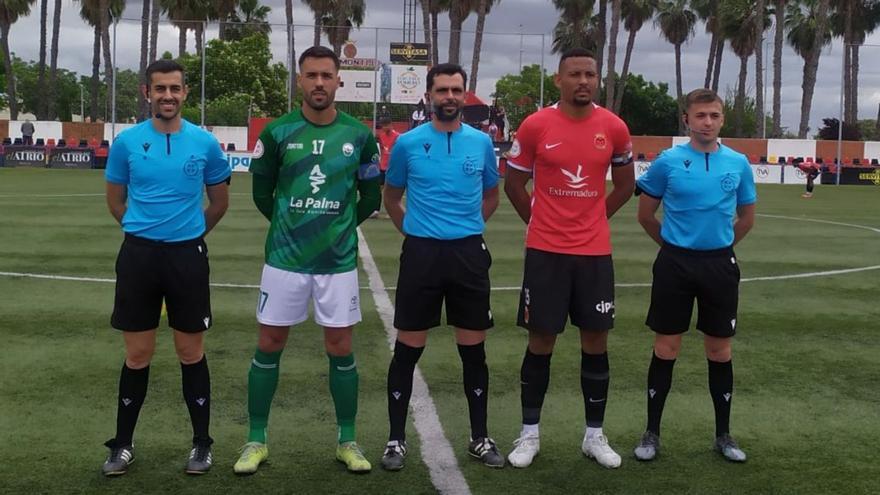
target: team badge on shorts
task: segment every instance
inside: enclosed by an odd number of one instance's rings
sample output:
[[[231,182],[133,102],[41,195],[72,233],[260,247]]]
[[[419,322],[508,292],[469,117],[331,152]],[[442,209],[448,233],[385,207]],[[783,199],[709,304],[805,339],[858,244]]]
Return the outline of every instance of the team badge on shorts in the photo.
[[[607,140],[605,134],[599,133],[594,136],[594,145],[596,149],[603,150],[607,147]]]

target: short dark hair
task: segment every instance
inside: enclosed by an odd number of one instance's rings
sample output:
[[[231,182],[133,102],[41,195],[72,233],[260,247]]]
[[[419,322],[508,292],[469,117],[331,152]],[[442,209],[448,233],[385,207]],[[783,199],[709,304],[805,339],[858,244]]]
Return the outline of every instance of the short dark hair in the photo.
[[[685,112],[689,109],[691,105],[699,103],[709,103],[718,102],[723,106],[723,101],[714,90],[706,88],[700,88],[689,92],[685,98],[685,106],[684,108]]]
[[[392,121],[390,117],[381,117],[379,120],[378,124],[381,126],[391,125]]]
[[[145,70],[145,85],[150,86],[151,82],[151,78],[154,73],[164,73],[180,72],[182,76],[183,82],[185,85],[185,70],[179,63],[173,60],[165,59],[159,59],[149,64]]]
[[[596,60],[596,58],[593,52],[584,48],[578,47],[574,47],[568,49],[563,52],[559,61],[559,67],[561,67],[564,61],[569,58],[587,57]]]
[[[429,70],[426,77],[427,83],[427,91],[431,91],[434,83],[434,79],[438,74],[449,75],[451,76],[457,74],[461,74],[463,81],[463,86],[467,88],[467,75],[463,68],[459,64],[443,63],[434,66]]]
[[[305,59],[308,58],[328,58],[333,60],[336,70],[338,71],[340,67],[340,59],[332,49],[322,46],[312,46],[303,52],[298,59],[298,66],[301,68]]]

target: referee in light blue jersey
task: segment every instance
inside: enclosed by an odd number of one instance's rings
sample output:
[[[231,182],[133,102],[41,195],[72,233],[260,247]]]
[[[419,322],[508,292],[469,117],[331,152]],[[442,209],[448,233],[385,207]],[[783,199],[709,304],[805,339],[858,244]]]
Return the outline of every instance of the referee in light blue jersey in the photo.
[[[715,411],[715,449],[729,461],[744,462],[747,456],[729,434],[729,421],[733,391],[732,340],[736,330],[740,272],[733,246],[745,237],[754,224],[756,192],[751,169],[745,156],[720,144],[718,138],[724,119],[721,99],[710,89],[698,89],[686,95],[684,121],[689,128],[690,142],[676,146],[662,153],[637,183],[637,194],[641,193],[638,211],[638,220],[650,237],[661,246],[654,265],[651,303],[646,323],[655,333],[654,351],[648,373],[647,394],[647,428],[634,452],[636,458],[643,461],[654,460],[660,449],[660,423],[665,400],[671,387],[673,367],[681,346],[682,336],[688,329],[695,299],[698,306],[697,329],[703,332],[708,368],[709,388]],[[664,212],[662,221],[655,216],[662,202]]]
[[[392,150],[384,190],[385,208],[397,228],[405,235],[401,255],[396,295],[394,324],[397,336],[387,382],[390,433],[382,460],[382,468],[392,471],[403,469],[407,451],[405,437],[406,417],[412,390],[414,369],[425,347],[429,329],[440,325],[442,306],[446,305],[446,322],[454,328],[463,370],[463,378],[471,429],[467,453],[489,467],[502,468],[505,461],[487,431],[487,411],[489,378],[484,347],[486,331],[494,325],[490,305],[489,272],[491,257],[482,235],[486,221],[498,206],[498,174],[493,145],[488,135],[460,122],[465,98],[466,74],[460,66],[453,64],[437,64],[427,74],[427,89],[433,111],[431,122],[401,135]],[[405,209],[402,201],[405,190],[407,195]]]
[[[181,364],[183,393],[193,427],[193,444],[185,468],[188,474],[204,474],[212,465],[210,423],[210,377],[203,346],[203,334],[211,325],[208,252],[204,237],[221,219],[228,207],[228,186],[232,172],[217,140],[209,133],[181,118],[180,111],[187,95],[183,67],[171,60],[158,60],[146,69],[145,95],[150,105],[152,118],[122,132],[111,147],[105,172],[107,201],[111,214],[121,225],[125,235],[116,263],[116,293],[111,325],[123,332],[126,354],[119,381],[116,435],[105,444],[111,451],[101,470],[105,476],[117,476],[126,473],[134,458],[133,435],[140,410],[146,395],[150,363],[153,354],[163,301],[166,305],[169,325],[173,330],[175,347]],[[206,190],[209,204],[203,210],[203,194]]]

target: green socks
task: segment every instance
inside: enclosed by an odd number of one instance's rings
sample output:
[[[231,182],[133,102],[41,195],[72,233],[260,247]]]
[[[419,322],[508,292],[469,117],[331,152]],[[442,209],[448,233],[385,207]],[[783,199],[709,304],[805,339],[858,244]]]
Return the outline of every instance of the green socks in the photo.
[[[333,356],[328,354],[329,362],[329,380],[330,390],[335,406],[338,429],[338,440],[340,444],[355,440],[355,419],[357,412],[358,388],[359,377],[353,353],[346,356]]]
[[[264,353],[257,348],[248,375],[248,410],[250,422],[250,427],[248,437],[248,442],[266,443],[266,431],[271,403],[278,384],[279,372],[279,364],[282,351],[271,353]]]

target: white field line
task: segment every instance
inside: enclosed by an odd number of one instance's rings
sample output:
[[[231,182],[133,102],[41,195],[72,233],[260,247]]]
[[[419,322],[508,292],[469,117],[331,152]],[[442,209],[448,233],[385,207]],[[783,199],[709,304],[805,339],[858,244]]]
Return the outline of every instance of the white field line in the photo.
[[[419,368],[416,366],[413,379],[413,389],[410,404],[413,414],[414,424],[421,440],[422,461],[427,465],[432,483],[440,494],[470,494],[470,489],[459,467],[451,445],[445,435],[427,385]],[[393,325],[393,317],[394,309],[363,233],[359,227],[358,232],[358,247],[363,269],[366,273],[378,313],[384,325],[389,346],[393,350],[396,337]]]

